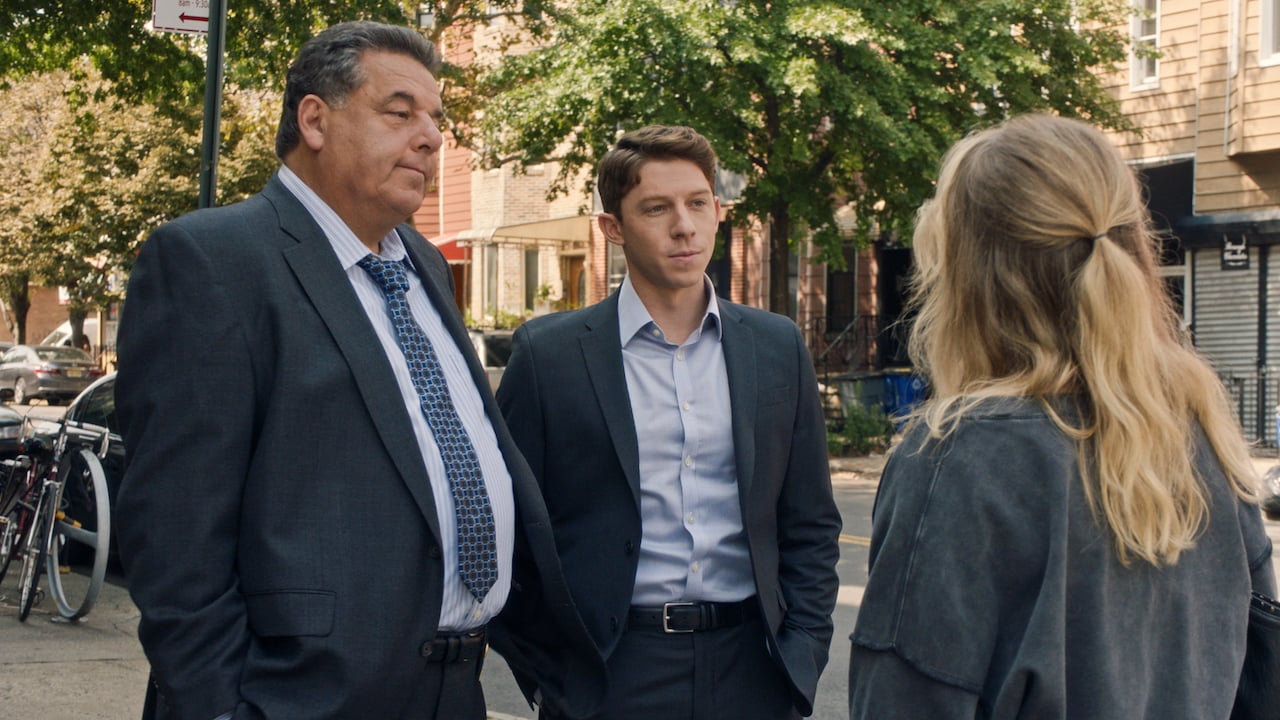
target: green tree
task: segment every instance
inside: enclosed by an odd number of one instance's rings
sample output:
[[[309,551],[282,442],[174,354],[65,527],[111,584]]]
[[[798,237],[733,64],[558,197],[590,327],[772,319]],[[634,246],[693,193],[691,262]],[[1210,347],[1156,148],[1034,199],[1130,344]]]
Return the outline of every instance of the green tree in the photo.
[[[855,214],[862,243],[878,232],[908,233],[915,210],[930,194],[940,154],[968,130],[1023,112],[1041,109],[1119,127],[1124,121],[1095,73],[1125,58],[1126,39],[1118,29],[1130,10],[1117,0],[964,0],[903,0],[888,3],[873,0],[579,0],[557,18],[549,40],[526,54],[510,54],[460,71],[466,95],[450,99],[450,110],[460,121],[464,141],[478,150],[489,167],[513,160],[517,168],[556,159],[561,167],[552,194],[566,191],[605,154],[620,131],[655,122],[692,125],[711,138],[724,168],[744,175],[748,184],[734,211],[738,222],[754,216],[767,224],[770,238],[770,306],[785,309],[787,249],[803,238],[811,238],[825,260],[841,265],[843,247],[833,213],[846,204]]]
[[[85,314],[119,298],[118,276],[129,265],[142,237],[154,225],[194,206],[194,181],[199,161],[192,149],[192,130],[148,104],[126,102],[115,97],[93,70],[77,67],[75,72],[57,71],[30,76],[14,84],[9,92],[37,93],[53,107],[35,140],[42,151],[10,170],[35,181],[14,188],[9,201],[20,206],[17,214],[2,221],[6,235],[16,237],[21,255],[14,265],[45,286],[67,289],[69,316],[77,343]]]
[[[26,342],[26,318],[30,305],[29,289],[34,269],[37,239],[34,229],[34,218],[43,194],[41,170],[54,162],[53,134],[66,115],[65,104],[62,100],[62,90],[67,80],[67,73],[53,73],[18,83],[0,91],[0,303],[4,308],[4,322],[18,342]]]
[[[204,89],[206,43],[204,36],[150,31],[152,0],[6,0],[0,7],[0,79],[70,67],[83,57],[124,97],[146,100],[167,111],[202,101]],[[427,31],[434,39],[451,26],[519,16],[527,26],[538,30],[556,0],[439,0],[423,3],[412,0],[328,0],[324,2],[300,2],[293,0],[226,0],[225,68],[228,86],[250,89],[282,88],[287,67],[303,42],[321,28],[346,20],[375,20],[403,25],[415,22],[419,6],[433,9],[434,25]]]
[[[78,337],[85,314],[116,299],[139,242],[155,225],[195,207],[204,85],[206,39],[200,36],[149,31],[151,0],[6,0],[0,7],[0,257],[0,296],[10,328],[23,340],[30,282],[66,287],[70,298],[69,316]],[[285,70],[303,42],[320,28],[347,19],[371,19],[408,25],[420,4],[411,0],[352,0],[309,3],[286,0],[236,0],[228,4],[224,91],[218,181],[218,202],[229,203],[258,191],[278,165],[272,149]],[[528,27],[541,28],[545,0],[448,0],[435,4],[433,37],[458,24],[521,16]]]
[[[144,103],[121,100],[92,70],[58,71],[37,74],[13,82],[0,96],[0,249],[0,292],[4,292],[13,334],[24,339],[28,286],[31,280],[68,290],[68,314],[77,342],[85,314],[120,298],[121,282],[142,240],[156,225],[194,208],[199,159],[194,149],[199,137],[187,123]],[[279,97],[269,91],[233,91],[225,98],[221,198],[229,203],[259,190],[276,167],[272,144]]]

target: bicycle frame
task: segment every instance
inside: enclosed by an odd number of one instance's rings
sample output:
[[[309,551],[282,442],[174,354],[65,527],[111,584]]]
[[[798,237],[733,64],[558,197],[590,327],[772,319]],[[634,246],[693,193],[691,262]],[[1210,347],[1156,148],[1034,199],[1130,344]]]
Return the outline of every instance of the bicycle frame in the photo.
[[[23,563],[19,580],[19,620],[24,621],[40,596],[39,577],[43,565],[49,577],[49,588],[56,601],[60,618],[69,621],[79,619],[88,613],[95,601],[105,576],[110,534],[110,516],[105,477],[98,457],[106,453],[109,441],[106,429],[64,420],[51,449],[46,450],[38,438],[32,438],[26,496],[35,500],[20,502],[23,528],[21,536]],[[81,602],[71,602],[62,581],[59,557],[69,540],[93,548],[94,556],[87,589]],[[80,479],[89,483],[86,493],[94,498],[94,507],[90,509],[96,520],[92,530],[86,529],[78,520],[65,516],[65,492],[75,458],[82,463],[83,474]],[[95,453],[86,448],[86,439],[100,439]]]

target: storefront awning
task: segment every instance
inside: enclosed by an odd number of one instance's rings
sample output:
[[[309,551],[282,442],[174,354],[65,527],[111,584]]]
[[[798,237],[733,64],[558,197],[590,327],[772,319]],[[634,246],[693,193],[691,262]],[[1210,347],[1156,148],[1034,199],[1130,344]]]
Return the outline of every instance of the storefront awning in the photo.
[[[432,237],[428,240],[440,250],[447,260],[451,263],[460,263],[468,261],[468,254],[466,248],[458,242],[458,232],[453,232],[437,235]]]
[[[538,245],[552,243],[584,248],[588,245],[590,237],[590,217],[585,215],[578,215],[547,220],[537,221],[494,227],[471,228],[457,233],[457,242],[463,247],[471,247],[483,245]]]

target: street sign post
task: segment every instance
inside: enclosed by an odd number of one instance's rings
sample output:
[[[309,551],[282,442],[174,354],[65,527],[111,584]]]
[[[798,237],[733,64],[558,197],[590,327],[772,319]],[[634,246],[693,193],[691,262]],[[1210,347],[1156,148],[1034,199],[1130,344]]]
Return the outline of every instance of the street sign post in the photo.
[[[153,30],[161,31],[208,34],[208,48],[206,60],[206,81],[198,207],[207,208],[216,205],[216,179],[220,130],[220,117],[224,71],[224,55],[227,0],[153,0]]]
[[[210,0],[153,0],[152,26],[156,31],[180,32],[198,34],[205,34],[209,32],[210,22]]]

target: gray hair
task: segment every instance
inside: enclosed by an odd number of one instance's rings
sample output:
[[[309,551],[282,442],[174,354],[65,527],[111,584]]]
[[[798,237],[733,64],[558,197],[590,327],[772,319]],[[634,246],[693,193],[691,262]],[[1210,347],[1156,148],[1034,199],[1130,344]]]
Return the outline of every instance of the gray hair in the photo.
[[[439,75],[441,60],[435,45],[413,29],[373,22],[358,21],[340,23],[324,30],[306,42],[288,70],[281,117],[277,132],[275,147],[277,156],[282,159],[300,143],[301,137],[297,117],[300,102],[308,95],[316,95],[331,105],[340,106],[365,80],[360,61],[366,51],[382,51],[404,55],[418,61],[434,75]]]

